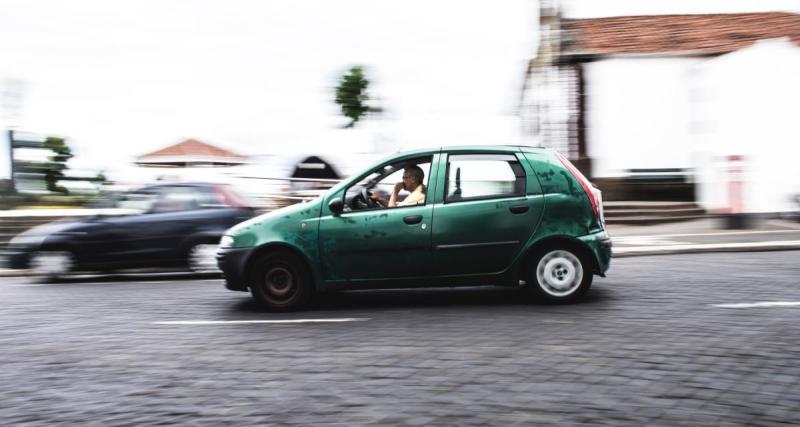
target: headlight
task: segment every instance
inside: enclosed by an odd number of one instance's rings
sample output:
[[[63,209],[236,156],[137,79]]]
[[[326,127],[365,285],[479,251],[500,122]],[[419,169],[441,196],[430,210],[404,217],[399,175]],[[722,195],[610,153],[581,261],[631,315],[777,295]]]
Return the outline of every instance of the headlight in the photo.
[[[220,248],[228,248],[233,246],[234,242],[234,236],[224,235],[221,239],[219,245]]]

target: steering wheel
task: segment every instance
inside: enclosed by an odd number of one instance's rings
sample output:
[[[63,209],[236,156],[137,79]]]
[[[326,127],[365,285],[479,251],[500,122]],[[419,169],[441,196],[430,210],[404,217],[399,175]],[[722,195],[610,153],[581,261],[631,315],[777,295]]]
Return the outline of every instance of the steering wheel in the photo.
[[[362,187],[360,196],[364,201],[366,203],[367,207],[371,209],[379,206],[377,202],[369,197],[368,191],[366,187]]]

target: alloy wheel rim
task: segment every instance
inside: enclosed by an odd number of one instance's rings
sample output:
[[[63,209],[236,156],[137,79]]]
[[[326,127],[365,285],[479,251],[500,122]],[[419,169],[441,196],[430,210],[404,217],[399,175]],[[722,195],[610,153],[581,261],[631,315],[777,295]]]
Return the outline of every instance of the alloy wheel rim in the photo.
[[[74,264],[71,253],[64,251],[55,251],[51,252],[36,252],[31,259],[30,264],[31,271],[36,275],[42,276],[53,277],[63,275],[69,272],[72,268]]]
[[[583,269],[579,259],[575,255],[568,251],[562,250],[556,250],[548,253],[540,259],[536,271],[538,284],[543,291],[552,296],[557,297],[562,297],[567,296],[573,293],[579,288],[583,278]]]

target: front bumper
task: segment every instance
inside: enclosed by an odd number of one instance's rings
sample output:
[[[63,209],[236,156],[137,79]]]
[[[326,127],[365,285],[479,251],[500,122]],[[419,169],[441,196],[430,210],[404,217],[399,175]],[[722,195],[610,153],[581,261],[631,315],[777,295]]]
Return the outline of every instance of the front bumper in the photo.
[[[609,235],[604,231],[580,237],[580,240],[588,246],[594,254],[596,263],[596,274],[604,277],[606,272],[609,268],[612,255],[612,242]]]
[[[222,272],[225,282],[225,287],[230,290],[248,292],[248,287],[245,280],[246,268],[246,262],[249,254],[252,248],[224,248],[218,250],[216,256],[218,266]]]
[[[7,246],[1,258],[5,258],[5,267],[12,269],[27,269],[29,266],[30,259],[33,249],[28,248]]]

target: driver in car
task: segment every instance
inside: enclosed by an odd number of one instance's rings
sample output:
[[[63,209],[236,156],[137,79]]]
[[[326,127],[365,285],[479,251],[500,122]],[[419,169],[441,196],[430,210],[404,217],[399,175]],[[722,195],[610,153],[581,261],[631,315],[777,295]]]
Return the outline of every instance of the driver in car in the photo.
[[[426,191],[425,185],[421,183],[424,181],[424,171],[417,165],[410,165],[405,167],[401,182],[396,183],[389,199],[387,200],[376,194],[371,194],[370,198],[378,202],[383,206],[392,207],[418,205],[425,203]],[[404,189],[411,193],[401,202],[397,202],[399,192]]]

